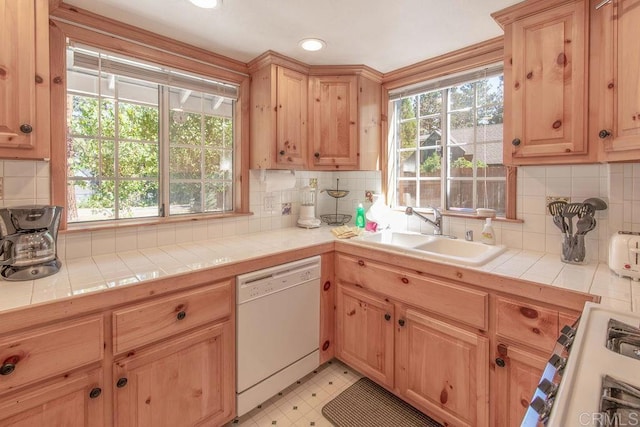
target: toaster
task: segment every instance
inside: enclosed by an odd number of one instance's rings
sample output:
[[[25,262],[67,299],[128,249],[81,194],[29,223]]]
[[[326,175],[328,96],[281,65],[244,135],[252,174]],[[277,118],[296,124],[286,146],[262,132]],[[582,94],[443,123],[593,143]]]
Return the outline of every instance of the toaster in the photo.
[[[609,248],[609,259],[608,264],[610,269],[621,277],[628,277],[635,281],[640,281],[640,233],[634,232],[620,231],[611,237]]]

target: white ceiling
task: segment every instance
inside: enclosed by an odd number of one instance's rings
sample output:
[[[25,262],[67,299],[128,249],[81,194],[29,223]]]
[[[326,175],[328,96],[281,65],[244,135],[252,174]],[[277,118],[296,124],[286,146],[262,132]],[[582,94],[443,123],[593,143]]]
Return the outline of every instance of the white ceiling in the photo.
[[[323,65],[364,64],[384,73],[457,49],[501,35],[502,31],[489,15],[520,0],[397,0],[393,1],[369,0],[225,0],[220,9],[208,10],[195,7],[187,0],[64,0],[69,4],[242,61],[246,63],[269,49],[311,65]],[[308,37],[322,38],[327,44],[326,50],[312,53],[303,51],[298,45],[298,41]]]

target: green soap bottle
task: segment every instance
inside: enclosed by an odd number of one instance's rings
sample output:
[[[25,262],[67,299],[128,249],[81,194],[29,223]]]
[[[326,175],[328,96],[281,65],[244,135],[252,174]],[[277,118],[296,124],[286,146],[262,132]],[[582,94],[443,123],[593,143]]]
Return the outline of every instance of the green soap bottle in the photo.
[[[357,208],[356,211],[355,225],[359,228],[364,228],[366,223],[365,218],[365,212],[362,203],[360,203]]]

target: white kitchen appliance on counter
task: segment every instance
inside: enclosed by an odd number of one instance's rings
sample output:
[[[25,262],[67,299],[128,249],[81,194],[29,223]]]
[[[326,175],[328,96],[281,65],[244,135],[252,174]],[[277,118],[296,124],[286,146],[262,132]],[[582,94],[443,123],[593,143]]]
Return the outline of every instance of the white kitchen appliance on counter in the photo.
[[[624,231],[620,231],[611,237],[609,249],[609,268],[621,277],[628,277],[636,281],[640,280],[640,233]]]
[[[321,225],[321,221],[315,217],[315,209],[316,205],[315,200],[316,193],[314,188],[307,186],[302,189],[301,194],[301,202],[299,218],[296,225],[302,228],[316,228]]]
[[[315,369],[319,366],[320,292],[321,257],[317,256],[242,275],[237,277],[237,416],[243,415]]]
[[[576,329],[569,327],[564,327],[522,423],[526,427],[544,425],[551,427],[584,426],[640,426],[640,314],[615,310],[587,301]]]

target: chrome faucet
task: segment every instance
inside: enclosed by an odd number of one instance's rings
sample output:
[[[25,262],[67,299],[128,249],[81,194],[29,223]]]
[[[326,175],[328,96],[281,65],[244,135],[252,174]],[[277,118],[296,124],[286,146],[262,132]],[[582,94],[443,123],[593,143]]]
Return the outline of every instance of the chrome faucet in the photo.
[[[430,224],[434,227],[434,235],[442,235],[441,222],[442,224],[442,216],[440,212],[436,207],[426,207],[432,209],[434,214],[434,221],[428,218],[422,214],[416,211],[411,207],[407,207],[405,211],[405,215],[411,215],[415,214],[417,216],[421,218],[426,222]]]

